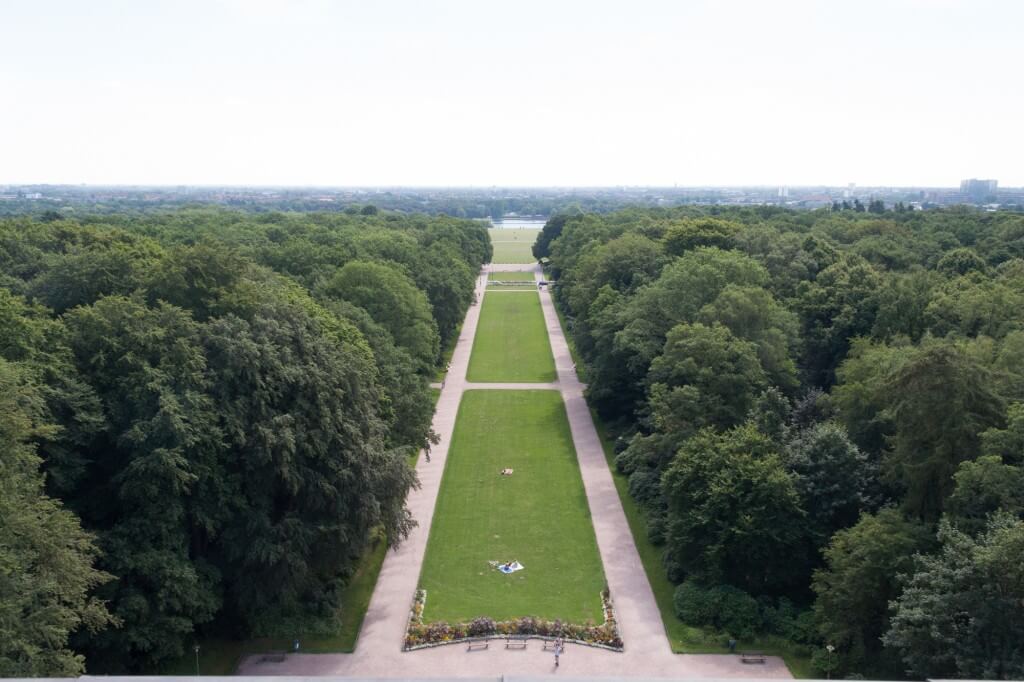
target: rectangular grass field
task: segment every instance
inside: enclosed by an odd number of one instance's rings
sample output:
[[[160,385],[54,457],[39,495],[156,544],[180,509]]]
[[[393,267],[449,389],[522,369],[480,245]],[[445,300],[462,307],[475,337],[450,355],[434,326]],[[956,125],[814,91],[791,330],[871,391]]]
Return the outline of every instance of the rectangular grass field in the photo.
[[[484,615],[499,620],[530,615],[573,622],[602,621],[600,592],[606,582],[561,395],[555,391],[469,390],[462,397],[420,578],[420,587],[427,591],[424,620],[458,622]],[[489,566],[488,561],[506,562],[516,560],[526,569],[506,575]],[[506,468],[514,470],[510,477],[499,473]]]
[[[483,299],[483,305],[474,340],[467,376],[470,382],[551,382],[557,378],[539,297],[535,292],[488,291]]]
[[[533,282],[535,279],[533,272],[525,271],[500,271],[489,273],[489,281],[528,281]]]
[[[492,258],[492,263],[511,263],[516,264],[537,262],[532,253],[532,246],[541,230],[537,229],[521,229],[489,228],[488,232],[491,239],[494,251]]]
[[[490,272],[487,285],[489,291],[502,290],[525,291],[535,291],[536,289],[534,273],[530,272],[506,271],[500,272]],[[499,284],[499,282],[506,283],[508,284]]]

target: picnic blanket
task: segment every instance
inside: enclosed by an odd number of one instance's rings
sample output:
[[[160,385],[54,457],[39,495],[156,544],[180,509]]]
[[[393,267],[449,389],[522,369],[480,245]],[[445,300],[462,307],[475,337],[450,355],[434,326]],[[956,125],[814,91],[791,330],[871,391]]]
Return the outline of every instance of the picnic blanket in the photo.
[[[522,564],[517,561],[515,561],[510,564],[497,564],[496,562],[492,562],[496,569],[505,574],[510,574],[525,568]]]

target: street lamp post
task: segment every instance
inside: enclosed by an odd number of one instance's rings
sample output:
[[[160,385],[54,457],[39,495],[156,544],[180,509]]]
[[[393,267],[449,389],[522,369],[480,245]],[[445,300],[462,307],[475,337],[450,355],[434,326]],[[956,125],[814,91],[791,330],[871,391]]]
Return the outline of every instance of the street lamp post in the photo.
[[[831,644],[829,644],[825,647],[828,653],[827,670],[827,679],[831,679],[832,662],[832,655],[835,649],[835,647]]]
[[[199,659],[200,645],[196,644],[194,646],[195,659],[196,671],[196,676],[200,676]]]

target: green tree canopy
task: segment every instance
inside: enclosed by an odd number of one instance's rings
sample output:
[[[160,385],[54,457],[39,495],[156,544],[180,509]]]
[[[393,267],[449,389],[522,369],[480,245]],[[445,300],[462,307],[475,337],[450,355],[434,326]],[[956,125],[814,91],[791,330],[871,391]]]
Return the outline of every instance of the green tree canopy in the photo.
[[[665,233],[664,242],[665,252],[677,256],[698,247],[716,247],[722,249],[732,249],[735,245],[736,237],[743,227],[736,223],[716,218],[702,217],[701,218],[685,219],[670,224]]]
[[[667,507],[665,558],[671,578],[675,581],[691,576],[707,584],[729,584],[754,594],[772,593],[800,584],[805,560],[802,554],[804,512],[800,507],[798,494],[771,441],[749,424],[720,434],[708,429],[700,432],[682,447],[665,472],[663,486]]]
[[[948,343],[933,342],[919,348],[906,363],[887,377],[881,389],[886,401],[886,412],[893,425],[891,449],[883,462],[888,473],[906,489],[904,504],[907,509],[925,518],[936,519],[953,487],[953,474],[960,462],[975,458],[980,454],[980,432],[1002,423],[1004,407],[1002,400],[993,390],[990,372],[958,346]]]
[[[814,573],[812,585],[815,594],[814,613],[819,632],[824,641],[836,647],[841,671],[871,671],[881,676],[888,676],[898,672],[900,666],[883,652],[881,638],[888,628],[890,615],[889,604],[900,592],[899,575],[908,573],[914,568],[913,555],[932,548],[934,540],[927,526],[917,521],[909,520],[898,509],[886,508],[874,514],[864,514],[854,526],[836,533],[824,552],[825,566]]]
[[[925,678],[1015,679],[1024,676],[1024,566],[1024,520],[1000,513],[993,517],[982,535],[974,538],[943,521],[938,535],[942,546],[937,554],[918,556],[918,568],[899,597],[893,603],[895,612],[882,641],[900,654],[909,675]]]
[[[954,476],[955,488],[947,502],[947,518],[960,529],[971,534],[976,534],[983,530],[989,518],[1000,511],[1024,518],[1024,468],[1003,463],[1002,458],[997,455],[987,455],[972,461],[963,462]]]
[[[756,397],[767,385],[767,379],[759,363],[755,344],[734,337],[727,327],[720,325],[708,326],[699,323],[678,325],[668,333],[664,351],[651,365],[647,380],[650,387],[651,415],[652,427],[662,431],[680,430],[691,432],[707,425],[725,428],[737,425],[745,419]]]
[[[41,463],[31,439],[48,436],[55,427],[41,421],[46,413],[45,401],[27,368],[0,358],[0,675],[7,677],[71,677],[84,673],[84,657],[69,646],[70,636],[77,631],[95,631],[118,624],[92,592],[112,577],[94,568],[98,553],[93,536],[83,531],[76,516],[44,492]]]
[[[820,547],[838,530],[854,525],[862,510],[872,507],[877,472],[864,453],[851,442],[842,426],[826,421],[797,432],[785,443],[783,456],[786,467],[793,477],[803,508],[808,513],[808,523],[815,546]]]
[[[416,287],[410,278],[398,269],[381,263],[353,261],[346,264],[321,290],[321,295],[330,298],[348,301],[366,310],[372,318],[392,335],[397,345],[407,350],[418,363],[420,371],[427,372],[436,362],[439,351],[439,335],[426,295]]]

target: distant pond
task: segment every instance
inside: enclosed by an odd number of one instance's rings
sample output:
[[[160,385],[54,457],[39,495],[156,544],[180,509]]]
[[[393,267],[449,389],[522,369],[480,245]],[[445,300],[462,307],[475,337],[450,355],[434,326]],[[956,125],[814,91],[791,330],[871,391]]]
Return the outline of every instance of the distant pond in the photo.
[[[507,217],[499,220],[495,220],[491,219],[490,223],[492,228],[501,229],[542,229],[548,218],[523,218]]]

